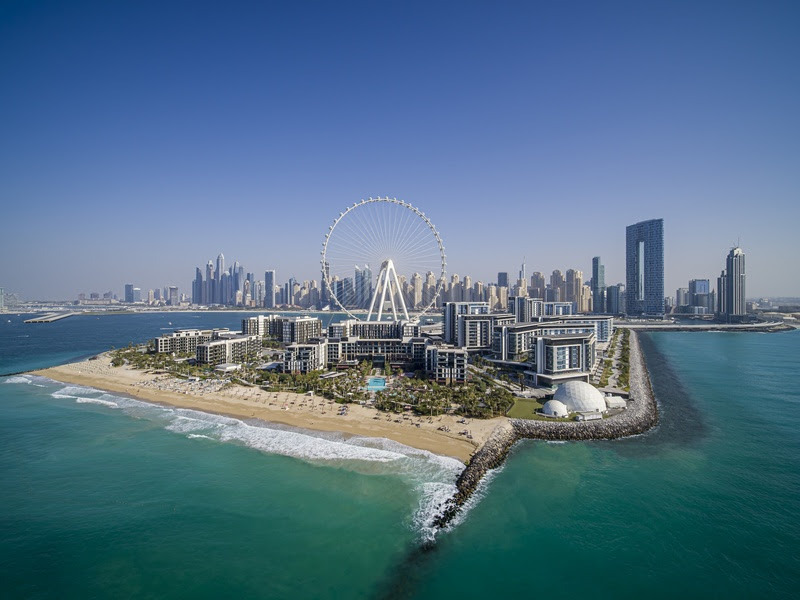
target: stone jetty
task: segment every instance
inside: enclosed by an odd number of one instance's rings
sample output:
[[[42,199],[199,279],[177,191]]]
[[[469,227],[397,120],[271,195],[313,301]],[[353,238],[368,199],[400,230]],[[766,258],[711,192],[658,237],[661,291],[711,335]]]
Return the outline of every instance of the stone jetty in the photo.
[[[561,421],[510,419],[499,426],[483,446],[473,457],[456,482],[457,491],[444,505],[434,524],[438,528],[444,528],[457,514],[474,492],[485,474],[503,463],[514,443],[520,439],[566,440],[577,441],[601,439],[614,439],[643,433],[656,425],[658,421],[658,409],[636,331],[631,331],[630,344],[630,398],[625,411],[608,418],[590,421]]]
[[[498,426],[484,444],[472,457],[469,463],[456,481],[457,492],[445,502],[440,513],[434,520],[433,525],[437,528],[443,528],[456,516],[463,505],[472,495],[482,479],[489,470],[499,467],[503,462],[511,448],[518,438],[515,428],[509,419]]]

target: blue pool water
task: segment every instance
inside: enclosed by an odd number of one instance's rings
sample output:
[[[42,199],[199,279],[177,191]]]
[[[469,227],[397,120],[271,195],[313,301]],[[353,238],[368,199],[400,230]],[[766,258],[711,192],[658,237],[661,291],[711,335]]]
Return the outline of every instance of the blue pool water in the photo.
[[[384,390],[386,386],[386,379],[382,377],[370,377],[367,383],[366,390],[375,392]]]

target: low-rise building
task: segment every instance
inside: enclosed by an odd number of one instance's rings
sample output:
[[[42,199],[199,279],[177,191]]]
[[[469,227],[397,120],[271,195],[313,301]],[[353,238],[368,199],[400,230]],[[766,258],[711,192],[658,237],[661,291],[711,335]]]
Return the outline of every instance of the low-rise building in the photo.
[[[468,376],[468,354],[465,349],[439,345],[431,344],[425,348],[425,367],[429,376],[438,383],[447,384],[455,384],[466,383]]]
[[[253,358],[260,353],[262,338],[257,335],[249,335],[237,333],[221,333],[211,340],[197,345],[196,354],[196,362],[203,364],[217,365],[223,363],[240,363]]]
[[[595,363],[596,342],[595,323],[580,324],[560,321],[534,323],[519,323],[511,325],[500,325],[495,327],[493,337],[493,351],[496,361],[522,363],[529,368],[525,371],[526,381],[529,385],[549,385],[572,379],[587,381]]]
[[[490,349],[492,345],[492,333],[495,326],[499,324],[511,324],[515,322],[514,314],[506,313],[496,313],[494,314],[460,314],[457,318],[455,346],[471,351],[484,350]]]
[[[590,325],[594,326],[596,339],[598,343],[607,343],[610,341],[614,331],[614,320],[613,316],[603,315],[568,315],[557,317],[543,317],[539,320],[543,322],[559,322],[575,326]]]
[[[293,317],[280,317],[280,334],[277,336],[282,340],[284,344],[303,344],[314,338],[320,337],[322,332],[321,321],[317,317],[301,316],[295,316]]]
[[[216,334],[230,331],[226,329],[203,330],[195,329],[178,329],[171,333],[164,334],[154,339],[154,348],[157,353],[194,354],[198,345],[212,340]]]
[[[296,373],[305,374],[313,371],[325,369],[327,365],[327,341],[319,341],[319,342],[291,344],[284,350],[283,371],[289,373]]]

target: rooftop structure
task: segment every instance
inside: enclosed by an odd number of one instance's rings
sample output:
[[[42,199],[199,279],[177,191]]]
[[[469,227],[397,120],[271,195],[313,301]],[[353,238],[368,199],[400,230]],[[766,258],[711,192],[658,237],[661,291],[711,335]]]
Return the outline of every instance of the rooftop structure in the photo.
[[[569,412],[566,405],[562,402],[557,400],[548,400],[544,405],[541,412],[547,416],[556,417],[567,417]]]
[[[581,381],[568,381],[560,385],[554,395],[553,399],[564,404],[569,412],[597,412],[601,413],[606,411],[606,404],[602,394],[594,387],[588,383]]]

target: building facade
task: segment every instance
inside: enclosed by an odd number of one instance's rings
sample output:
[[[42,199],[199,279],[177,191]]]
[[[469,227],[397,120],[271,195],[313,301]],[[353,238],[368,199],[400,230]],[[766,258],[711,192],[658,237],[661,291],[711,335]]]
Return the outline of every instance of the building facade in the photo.
[[[637,223],[626,228],[626,312],[629,316],[640,316],[663,317],[665,312],[664,281],[663,219],[654,219]]]
[[[722,272],[717,282],[717,312],[719,316],[729,319],[733,317],[741,317],[746,315],[746,295],[745,285],[746,281],[745,262],[745,255],[741,248],[733,247],[726,258],[726,268]]]
[[[592,313],[602,313],[606,312],[606,296],[605,273],[605,269],[600,257],[597,256],[592,258],[592,279],[591,286],[592,308]]]

